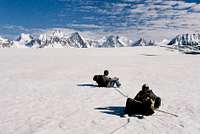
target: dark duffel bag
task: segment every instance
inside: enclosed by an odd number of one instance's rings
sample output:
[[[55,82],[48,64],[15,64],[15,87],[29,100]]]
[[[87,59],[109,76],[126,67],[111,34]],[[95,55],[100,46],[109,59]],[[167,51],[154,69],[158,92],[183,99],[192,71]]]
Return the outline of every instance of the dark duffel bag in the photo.
[[[128,98],[126,102],[126,106],[124,112],[124,114],[128,114],[128,116],[143,115],[147,115],[145,116],[151,115],[155,112],[154,111],[151,107],[151,103],[152,104],[150,99],[144,102],[141,102],[134,99]]]
[[[156,97],[154,105],[154,108],[157,109],[160,107],[161,103],[161,98],[160,97]]]

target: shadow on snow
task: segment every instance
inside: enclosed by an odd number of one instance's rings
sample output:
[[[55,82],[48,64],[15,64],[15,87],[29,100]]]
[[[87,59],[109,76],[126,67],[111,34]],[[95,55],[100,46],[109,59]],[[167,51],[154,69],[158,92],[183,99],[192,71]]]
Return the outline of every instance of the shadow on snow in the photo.
[[[125,112],[124,114],[125,107],[119,106],[110,106],[106,107],[99,107],[94,109],[97,110],[103,113],[113,115],[118,116],[122,118],[126,117],[125,116]],[[130,117],[134,117],[139,119],[143,119],[145,117],[142,115],[133,115]]]
[[[99,107],[94,109],[97,110],[103,113],[107,114],[116,115],[114,116],[124,117],[124,111],[125,107],[119,106],[111,106],[107,107]]]
[[[84,84],[77,84],[77,86],[84,87],[98,87],[98,85],[86,83],[82,83]]]
[[[142,54],[140,55],[147,56],[157,56],[159,55],[151,54]]]

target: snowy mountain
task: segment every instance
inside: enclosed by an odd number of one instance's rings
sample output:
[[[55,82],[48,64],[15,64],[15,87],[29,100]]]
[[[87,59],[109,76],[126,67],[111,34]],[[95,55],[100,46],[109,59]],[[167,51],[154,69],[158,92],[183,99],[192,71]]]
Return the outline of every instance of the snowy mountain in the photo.
[[[142,38],[140,38],[140,39],[132,44],[130,45],[133,46],[146,46],[147,42]]]
[[[30,34],[26,34],[22,33],[16,40],[16,41],[28,43],[29,42],[32,40],[33,40],[33,38]]]
[[[165,46],[171,41],[167,39],[163,39],[162,41],[158,42],[155,43],[159,46]]]
[[[54,31],[53,31],[45,33],[40,35],[39,40],[40,44],[39,48],[50,48],[48,47],[55,48],[88,48],[92,47],[101,48],[106,48],[115,47],[113,48],[119,47],[123,47],[128,45],[123,42],[125,39],[118,36],[111,35],[109,36],[103,37],[102,39],[98,40],[86,40],[77,32],[72,33],[71,35],[63,33],[62,31],[58,30]]]
[[[88,45],[91,47],[97,48],[101,46],[99,41],[97,40],[87,40]]]
[[[185,48],[196,49],[200,50],[200,34],[181,34],[183,35],[178,35],[169,42],[168,45],[172,45],[178,48]]]
[[[41,34],[37,37],[33,37],[32,35],[22,33],[17,39],[13,41],[7,40],[7,42],[5,40],[7,39],[1,39],[2,44],[1,47],[9,47],[11,46],[15,48],[88,48],[92,47],[97,48],[111,48],[126,47],[145,46],[152,46],[156,44],[155,41],[147,41],[142,38],[135,42],[127,38],[122,36],[112,35],[105,35],[103,38],[94,40],[90,39],[86,39],[83,37],[77,32],[70,33],[69,31],[57,30],[51,30],[45,32]],[[3,42],[6,42],[6,43],[3,44]]]
[[[38,48],[40,46],[41,42],[39,39],[34,39],[33,36],[29,35],[31,34],[26,34],[22,33],[14,42],[14,47],[19,48],[31,48],[29,47]]]
[[[0,48],[8,48],[12,47],[13,43],[13,42],[7,39],[5,39],[1,37],[0,38]]]
[[[74,32],[76,33],[72,33],[72,34],[67,40],[67,42],[70,47],[81,48],[88,48],[89,46],[87,42],[80,36],[78,32]]]
[[[155,44],[155,42],[151,40],[148,42],[142,38],[139,39],[139,40],[131,44],[130,46],[134,47],[135,46],[154,46]]]
[[[104,39],[99,40],[100,44],[101,45],[97,47],[111,48],[114,47],[112,48],[123,47],[127,45],[125,44],[121,41],[120,42],[120,37],[118,36],[111,35],[109,36],[102,38]]]
[[[90,47],[103,48],[113,48],[124,47],[128,46],[130,40],[126,39],[128,38],[116,36],[114,35],[109,35],[111,36],[106,36],[101,39],[97,40],[87,40],[88,44],[89,42]]]
[[[50,47],[55,48],[88,48],[89,46],[87,42],[80,36],[78,32],[72,33],[70,36],[66,34],[59,30],[60,31],[56,31],[49,33],[41,34],[39,38],[40,42],[41,40],[41,44],[40,48],[46,48]]]
[[[40,35],[39,39],[41,42],[40,48],[50,48],[48,47],[55,48],[61,48],[66,47],[67,41],[66,42],[67,38],[64,33],[63,33],[60,31],[55,31],[53,32],[48,32]]]

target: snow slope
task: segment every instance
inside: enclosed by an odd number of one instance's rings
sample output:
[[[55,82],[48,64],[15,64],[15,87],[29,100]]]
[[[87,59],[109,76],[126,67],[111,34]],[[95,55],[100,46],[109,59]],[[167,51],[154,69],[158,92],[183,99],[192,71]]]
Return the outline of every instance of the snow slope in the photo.
[[[198,64],[200,60],[199,55],[187,55],[177,52],[169,51],[163,47],[137,47],[133,48],[117,48],[98,49],[94,48],[88,49],[0,49],[0,68],[1,72],[0,79],[0,106],[1,110],[0,115],[0,134],[96,134],[128,134],[132,133],[137,134],[172,134],[176,133],[187,134],[199,134],[200,130],[200,120],[199,116],[200,110],[200,89],[200,64]],[[145,117],[144,119],[139,119],[135,117],[121,117],[122,112],[125,105],[126,99],[122,96],[113,88],[101,88],[95,87],[92,79],[93,75],[102,73],[104,69],[110,70],[110,75],[119,77],[122,84],[122,91],[133,98],[140,89],[143,83],[148,83],[155,93],[162,98],[162,105],[159,109],[178,114],[180,117],[176,117],[162,113],[157,112],[152,116]]]

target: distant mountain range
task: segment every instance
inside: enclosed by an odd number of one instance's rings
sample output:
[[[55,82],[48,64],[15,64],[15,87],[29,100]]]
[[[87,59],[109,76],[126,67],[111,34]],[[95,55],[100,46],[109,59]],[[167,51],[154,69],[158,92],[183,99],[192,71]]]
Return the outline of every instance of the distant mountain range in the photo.
[[[0,48],[92,48],[90,47],[99,48],[111,48],[124,47],[143,46],[155,45],[156,44],[152,41],[148,42],[143,39],[142,38],[135,42],[131,41],[124,37],[121,37],[113,35],[106,36],[99,40],[95,40],[85,39],[77,32],[75,32],[71,34],[70,35],[60,30],[56,30],[48,32],[42,34],[37,38],[35,38],[31,35],[22,33],[16,40],[12,40],[6,39],[0,37]]]
[[[97,40],[85,39],[77,32],[75,32],[71,34],[66,33],[60,30],[54,30],[41,34],[40,34],[38,38],[34,38],[32,35],[23,33],[15,40],[11,40],[3,38],[0,37],[0,48],[111,48],[126,47],[145,46],[166,45],[172,46],[175,48],[188,48],[198,50],[200,50],[200,34],[186,34],[178,35],[170,41],[166,40],[161,41],[163,42],[155,43],[155,41],[148,41],[148,42],[142,38],[141,38],[137,41],[133,42],[132,40],[128,40],[126,37],[122,37],[114,35],[112,35],[106,36],[101,39]]]

